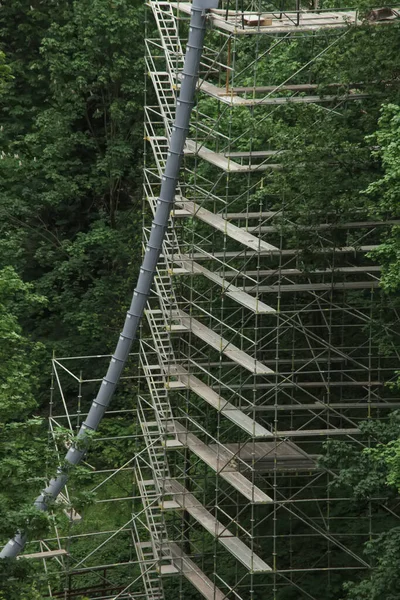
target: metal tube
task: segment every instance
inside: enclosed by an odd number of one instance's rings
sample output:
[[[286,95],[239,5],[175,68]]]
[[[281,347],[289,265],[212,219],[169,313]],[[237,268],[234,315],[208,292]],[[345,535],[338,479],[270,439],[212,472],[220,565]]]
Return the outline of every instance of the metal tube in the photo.
[[[172,129],[167,160],[162,180],[160,193],[149,239],[130,307],[127,313],[123,329],[106,373],[96,397],[93,401],[89,412],[78,433],[79,444],[70,447],[65,457],[65,464],[58,468],[57,474],[34,502],[37,509],[46,511],[50,503],[55,500],[66,484],[70,467],[79,464],[86,452],[88,444],[88,431],[96,431],[105,412],[111,401],[121,374],[128,358],[132,343],[136,337],[140,320],[147,302],[167,227],[170,213],[174,200],[184,146],[189,129],[190,116],[194,103],[194,98],[204,40],[206,25],[206,10],[218,7],[218,0],[193,0],[189,30],[189,34],[182,75],[180,93],[177,101],[175,122]],[[0,554],[0,558],[16,557],[23,549],[27,538],[25,532],[20,532],[6,544]]]

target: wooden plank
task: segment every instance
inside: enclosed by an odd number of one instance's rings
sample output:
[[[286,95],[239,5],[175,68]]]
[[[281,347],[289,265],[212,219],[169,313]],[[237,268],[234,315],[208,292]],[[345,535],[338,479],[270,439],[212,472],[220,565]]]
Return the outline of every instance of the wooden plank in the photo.
[[[218,446],[218,452],[213,450],[178,422],[175,420],[171,423],[167,423],[167,429],[172,432],[176,432],[178,439],[220,476],[251,502],[255,504],[264,504],[271,503],[272,499],[260,489],[254,485],[243,475],[237,471],[237,467],[234,455],[225,450],[222,446]]]
[[[219,214],[215,214],[195,203],[178,196],[176,199],[176,204],[183,207],[193,216],[204,222],[247,247],[257,252],[266,251],[266,252],[279,251],[275,246],[261,240],[257,237],[230,223]]]
[[[376,221],[356,221],[339,223],[321,223],[314,226],[296,226],[290,225],[290,231],[321,231],[343,229],[373,228],[380,227],[388,227],[400,224],[400,220],[392,219],[394,220]],[[248,232],[260,234],[261,233],[273,233],[279,231],[279,228],[274,225],[255,225],[249,226],[247,225],[242,228]]]
[[[232,533],[221,523],[190,493],[178,482],[168,478],[165,483],[165,491],[173,496],[178,504],[183,508],[212,535],[217,538],[220,543],[252,573],[263,573],[271,571],[271,567],[267,564],[250,549],[245,543]]]
[[[58,549],[56,550],[51,550],[28,554],[24,554],[17,557],[19,559],[45,559],[62,556],[67,556],[68,552],[64,549]]]
[[[333,402],[325,403],[320,401],[307,404],[282,404],[277,406],[273,405],[266,405],[249,408],[249,410],[254,410],[257,412],[274,412],[275,410],[282,411],[310,411],[328,411],[334,409],[352,408],[366,411],[370,408],[378,408],[390,410],[396,408],[400,408],[400,403],[383,400],[379,402],[370,402],[367,400],[361,400],[353,402],[345,401],[341,402]]]
[[[181,265],[186,273],[193,274],[200,274],[219,285],[223,290],[224,295],[231,298],[247,308],[256,314],[275,314],[276,310],[270,306],[253,297],[234,285],[231,284],[219,275],[209,270],[195,262],[190,260],[184,259],[183,260],[175,259],[176,263]],[[174,274],[175,270],[171,272]]]
[[[266,86],[235,86],[231,88],[234,93],[266,93],[275,92],[277,88],[281,91],[295,91],[302,92],[310,90],[318,90],[322,84],[324,88],[332,89],[344,87],[344,83],[332,83],[328,84],[312,83],[306,83],[302,84],[289,84],[283,85],[279,84]],[[359,89],[365,87],[365,83],[358,82],[350,84],[346,84],[349,90]],[[220,88],[222,92],[226,88]]]
[[[258,375],[269,375],[274,373],[271,369],[250,356],[216,333],[183,311],[177,310],[172,316],[180,319],[183,323],[192,333],[239,365],[243,367],[252,373]]]
[[[242,158],[261,157],[263,158],[271,156],[275,156],[284,152],[283,150],[269,150],[255,151],[230,151],[224,154],[232,158]],[[277,211],[274,211],[274,214],[277,214]],[[271,215],[271,211],[270,212]]]
[[[226,9],[211,9],[209,17],[213,26],[222,30],[237,35],[251,35],[283,33],[305,31],[316,31],[326,29],[341,29],[346,28],[350,25],[360,25],[364,22],[359,17],[358,11],[352,10],[332,12],[320,12],[306,11],[300,12],[298,25],[297,23],[297,12],[284,12],[281,18],[277,18],[280,13],[264,12],[246,13],[247,18],[254,16],[262,19],[266,22],[270,20],[272,24],[263,26],[242,26],[242,12],[230,10],[226,19]],[[171,2],[171,6],[184,13],[190,14],[191,2]],[[396,21],[396,17],[394,16],[382,21],[369,21],[369,26],[387,25]],[[398,11],[397,6],[392,9]]]
[[[231,443],[225,444],[225,449],[232,452],[241,460],[237,463],[240,472],[245,473],[251,470],[259,472],[297,470],[306,470],[308,471],[316,469],[316,461],[314,456],[307,453],[291,441],[279,439],[279,443],[275,441],[265,442]],[[209,444],[212,449],[217,450],[216,444]]]
[[[243,430],[250,434],[253,438],[263,438],[272,436],[271,432],[246,415],[240,410],[220,396],[212,389],[195,376],[191,374],[183,367],[179,365],[171,365],[169,368],[169,375],[176,375],[183,384],[225,416]]]
[[[187,389],[187,385],[182,381],[168,381],[165,385],[166,388],[171,390],[178,389]]]
[[[178,440],[174,439],[169,439],[171,440],[163,440],[161,443],[161,445],[167,449],[176,449],[181,447],[182,445]]]
[[[358,100],[367,98],[370,94],[351,92],[347,94],[333,95],[326,95],[288,96],[256,98],[244,98],[238,95],[232,90],[227,91],[223,88],[220,88],[206,81],[202,81],[199,87],[202,91],[226,104],[233,105],[249,106],[260,105],[274,105],[297,104],[323,103],[340,102],[350,100]],[[282,89],[278,86],[277,93]]]
[[[163,510],[179,510],[181,509],[181,505],[177,502],[173,500],[163,500],[160,504],[160,509]]]
[[[344,254],[351,253],[355,255],[359,253],[364,253],[373,251],[381,247],[377,244],[375,245],[365,245],[357,247],[352,246],[344,247],[328,247],[316,249],[314,253],[323,255],[328,254]],[[242,252],[234,251],[214,251],[211,257],[209,253],[197,252],[192,253],[192,257],[197,260],[209,260],[213,258],[225,260],[228,258],[243,258],[247,261],[251,255],[247,253],[244,257]],[[279,250],[277,248],[274,250],[270,250],[267,252],[260,248],[255,255],[270,256],[280,255],[284,257],[289,256],[296,256],[300,254],[300,250],[296,248]]]
[[[218,538],[223,537],[231,537],[234,535],[221,523],[200,503],[195,496],[186,490],[186,488],[177,481],[173,479],[165,479],[164,493],[173,496],[174,500],[180,505],[180,507],[188,512],[213,536]]]
[[[167,564],[165,565],[161,565],[159,568],[157,565],[157,571],[161,574],[159,575],[166,576],[175,575],[180,573],[180,571],[175,565],[171,564]]]
[[[217,587],[213,583],[189,557],[185,554],[183,552],[176,543],[170,542],[167,546],[172,556],[174,564],[183,574],[186,578],[201,594],[207,600],[224,600],[228,597]]]
[[[275,170],[281,168],[280,164],[267,163],[244,165],[236,162],[229,157],[222,153],[218,153],[211,150],[201,144],[197,145],[193,140],[187,140],[184,152],[187,155],[196,155],[204,160],[226,172],[233,173],[245,173],[270,170],[271,169]]]
[[[224,270],[224,278],[231,278],[260,277],[277,276],[279,275],[284,276],[291,276],[289,277],[305,275],[305,271],[300,269],[292,268],[293,269],[270,269],[248,270],[240,272],[236,270],[228,271]],[[352,273],[381,273],[382,267],[378,265],[363,265],[365,266],[349,267],[338,267],[323,269],[315,269],[307,271],[307,275],[312,274]]]
[[[263,285],[255,286],[246,286],[245,291],[252,292],[256,291],[266,293],[291,292],[303,291],[308,292],[330,290],[363,289],[375,289],[380,287],[380,281],[376,279],[376,280],[365,281],[341,282],[318,283],[302,284],[287,284],[268,286]]]
[[[262,573],[271,572],[272,570],[270,566],[254,553],[237,537],[225,537],[220,539],[220,543],[244,565],[248,569],[250,573]]]
[[[180,333],[186,331],[187,329],[186,327],[182,325],[171,324],[166,326],[166,330],[171,332],[172,333]]]
[[[318,437],[342,435],[356,435],[362,433],[360,429],[354,428],[339,428],[337,429],[326,429],[304,430],[298,430],[278,431],[275,433],[275,437],[309,437],[318,436]]]

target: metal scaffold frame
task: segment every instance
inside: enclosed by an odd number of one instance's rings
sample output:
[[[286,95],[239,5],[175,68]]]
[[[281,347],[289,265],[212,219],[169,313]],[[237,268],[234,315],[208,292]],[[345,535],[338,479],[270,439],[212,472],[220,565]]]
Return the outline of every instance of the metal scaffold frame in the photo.
[[[336,499],[330,490],[331,474],[319,466],[318,458],[324,442],[339,439],[355,445],[370,443],[359,427],[360,421],[399,407],[399,400],[384,387],[395,376],[393,368],[398,358],[394,345],[387,356],[381,356],[373,323],[380,300],[379,281],[380,267],[365,255],[378,246],[379,231],[394,223],[377,221],[355,211],[355,219],[337,223],[328,213],[315,220],[316,254],[322,256],[326,265],[303,271],[300,249],[286,241],[285,228],[307,231],[308,225],[297,225],[295,207],[286,199],[256,202],[257,193],[282,167],[285,151],[253,144],[254,130],[235,130],[236,111],[245,109],[262,122],[290,104],[321,106],[322,113],[338,113],[350,103],[369,99],[364,84],[347,85],[346,90],[338,80],[322,86],[306,78],[313,64],[363,21],[355,11],[296,11],[277,14],[263,12],[261,4],[253,3],[249,10],[229,4],[210,11],[210,34],[202,59],[195,115],[184,150],[185,158],[166,245],[163,249],[163,270],[156,275],[165,283],[163,292],[156,286],[157,303],[147,314],[152,339],[152,356],[157,357],[156,327],[168,340],[169,352],[158,352],[158,365],[172,417],[158,432],[175,434],[165,455],[165,475],[159,479],[159,511],[165,514],[166,544],[173,548],[172,563],[179,572],[180,599],[195,587],[201,598],[278,598],[285,588],[294,590],[299,598],[316,598],[309,590],[310,577],[323,577],[328,589],[338,571],[357,572],[370,567],[354,544],[374,534],[371,513],[358,532],[347,533],[352,517],[335,517]],[[148,2],[159,34],[147,38],[147,69],[157,103],[146,107],[146,140],[151,151],[147,157],[144,182],[145,196],[152,208],[166,160],[176,92],[181,84],[180,59],[186,36],[190,3]],[[274,84],[262,78],[261,60],[278,45],[294,39],[307,42],[306,37],[321,40],[314,55],[288,78]],[[304,565],[295,553],[305,542],[321,549],[311,564]],[[145,406],[153,405],[152,420],[157,418],[151,370],[147,369],[150,394]],[[395,20],[394,14],[381,21],[367,17],[371,25],[387,25]],[[171,595],[165,589],[162,598],[177,597],[177,585]],[[337,244],[334,235],[337,231],[345,243]],[[398,336],[397,316],[391,334]],[[246,42],[247,66],[241,49]],[[186,558],[179,563],[176,552]]]

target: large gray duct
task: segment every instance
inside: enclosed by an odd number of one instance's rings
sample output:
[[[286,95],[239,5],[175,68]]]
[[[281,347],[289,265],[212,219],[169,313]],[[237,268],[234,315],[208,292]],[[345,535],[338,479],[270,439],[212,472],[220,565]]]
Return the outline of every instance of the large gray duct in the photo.
[[[121,374],[128,358],[132,343],[136,337],[140,320],[147,302],[165,234],[176,190],[185,141],[188,133],[191,112],[194,104],[194,98],[206,27],[206,10],[218,7],[218,0],[193,0],[189,32],[179,97],[177,101],[175,121],[172,130],[167,160],[162,180],[160,193],[148,243],[145,250],[145,254],[130,308],[127,313],[123,329],[105,377],[78,434],[79,444],[71,447],[65,457],[65,465],[58,468],[57,474],[34,502],[35,507],[45,512],[67,483],[69,466],[79,464],[85,454],[88,443],[87,431],[96,431],[105,412],[109,406]],[[5,545],[0,554],[0,558],[16,557],[23,549],[27,539],[25,533],[20,532]]]

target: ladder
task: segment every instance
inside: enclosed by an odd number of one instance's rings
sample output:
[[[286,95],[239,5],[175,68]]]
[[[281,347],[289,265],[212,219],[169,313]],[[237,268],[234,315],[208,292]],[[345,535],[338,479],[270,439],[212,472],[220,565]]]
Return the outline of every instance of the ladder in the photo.
[[[160,554],[156,536],[160,535],[162,525],[159,519],[160,511],[156,512],[152,508],[155,503],[158,507],[158,495],[153,480],[145,480],[142,475],[139,461],[137,461],[135,471],[136,478],[145,510],[145,522],[139,518],[133,520],[132,536],[139,564],[146,595],[146,600],[164,600],[164,594],[163,585],[160,575],[166,568],[170,571],[173,566],[170,559],[166,564],[161,564],[160,559]],[[141,541],[144,529],[150,538],[150,541]],[[139,533],[138,524],[141,530]]]
[[[172,124],[174,120],[176,100],[176,91],[179,84],[179,74],[183,71],[184,60],[182,48],[178,32],[176,19],[174,15],[170,2],[150,2],[159,33],[166,63],[166,71],[160,71],[157,67],[153,57],[148,47],[147,68],[155,90],[157,94],[158,102],[165,125],[167,139],[170,136]]]
[[[149,463],[142,458],[137,458],[135,462],[135,473],[138,490],[142,500],[146,522],[146,529],[150,536],[152,556],[151,560],[154,562],[154,567],[159,575],[174,574],[167,530],[163,512],[161,511],[163,487],[169,474],[168,467],[165,460],[165,453],[166,449],[159,434],[157,422],[146,421],[144,412],[140,406],[138,413],[140,425],[145,436],[149,458]],[[151,470],[152,478],[148,479],[143,476],[142,465],[147,471]]]
[[[157,25],[165,55],[168,70],[175,83],[177,83],[178,74],[182,73],[184,62],[184,58],[175,16],[170,2],[149,2]]]

